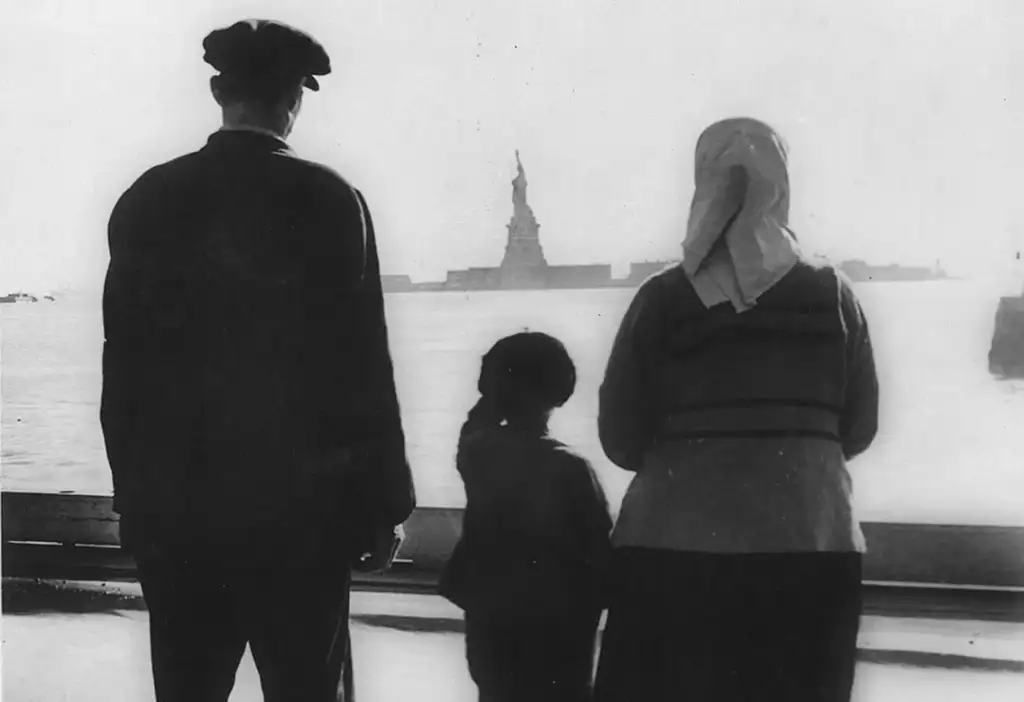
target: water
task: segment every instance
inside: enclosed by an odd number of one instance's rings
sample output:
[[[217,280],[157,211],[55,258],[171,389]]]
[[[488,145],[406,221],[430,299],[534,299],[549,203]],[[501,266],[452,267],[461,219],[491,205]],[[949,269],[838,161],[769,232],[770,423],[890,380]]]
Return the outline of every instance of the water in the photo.
[[[998,297],[1010,291],[990,285],[959,281],[858,285],[874,338],[883,394],[880,435],[871,450],[852,464],[858,511],[866,520],[1024,525],[1024,382],[997,380],[987,373],[987,355]],[[578,394],[553,418],[553,433],[580,449],[595,465],[615,505],[630,477],[604,460],[596,435],[597,390],[615,329],[634,292],[627,289],[594,290],[400,294],[386,296],[393,351],[409,451],[422,506],[461,506],[465,499],[453,463],[458,428],[473,401],[480,356],[497,337],[529,327],[554,334],[564,341],[579,366]],[[111,486],[98,419],[102,326],[98,299],[80,298],[49,304],[6,305],[1,308],[3,337],[2,420],[3,490],[110,494]]]

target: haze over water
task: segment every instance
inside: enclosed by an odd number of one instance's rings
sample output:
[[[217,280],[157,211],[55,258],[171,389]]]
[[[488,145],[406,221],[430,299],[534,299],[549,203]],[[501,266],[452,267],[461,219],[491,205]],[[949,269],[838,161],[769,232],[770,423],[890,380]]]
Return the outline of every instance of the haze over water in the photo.
[[[1016,291],[986,283],[946,282],[857,284],[873,334],[882,391],[881,430],[874,447],[851,464],[859,516],[869,520],[961,523],[1024,524],[1024,381],[998,381],[987,372],[987,354],[998,296]],[[480,356],[499,336],[529,327],[551,333],[563,340],[580,368],[577,395],[553,417],[553,432],[593,461],[616,509],[629,476],[605,460],[596,436],[597,391],[614,333],[634,291],[627,289],[549,291],[397,294],[386,296],[392,346],[410,457],[422,506],[461,506],[465,500],[453,460],[459,426],[473,403]],[[102,325],[97,299],[79,296],[55,303],[5,305],[2,310],[3,489],[48,492],[110,493],[111,485],[98,419]]]
[[[219,123],[200,46],[206,32],[245,17],[274,17],[312,32],[330,51],[335,69],[306,100],[291,142],[300,155],[334,166],[366,194],[376,222],[384,272],[438,280],[446,269],[498,265],[505,241],[516,147],[521,151],[546,258],[553,264],[611,263],[620,276],[629,261],[676,257],[690,199],[693,145],[712,120],[744,113],[773,123],[790,146],[793,226],[806,248],[840,258],[931,265],[938,259],[951,274],[975,273],[976,281],[858,286],[874,332],[882,383],[882,431],[873,449],[851,466],[862,516],[875,519],[1011,523],[1024,522],[1024,391],[1020,383],[998,381],[987,374],[986,357],[998,295],[1020,292],[1024,277],[1012,271],[1016,251],[1024,251],[1024,200],[1019,195],[1024,146],[1015,136],[1023,123],[1024,5],[1014,0],[796,0],[681,3],[670,0],[527,1],[483,5],[472,0],[339,3],[320,0],[150,0],[40,0],[7,7],[0,28],[0,63],[30,69],[10,71],[0,83],[0,130],[8,137],[0,177],[0,295],[19,289],[40,294],[65,285],[98,289],[107,263],[105,225],[116,198],[150,166],[200,147]],[[458,427],[471,403],[479,356],[497,337],[527,325],[563,337],[581,370],[578,394],[555,418],[554,431],[594,461],[615,502],[628,477],[605,461],[596,440],[596,394],[611,339],[631,290],[388,295],[391,335],[410,453],[423,505],[458,505],[464,497],[452,461]],[[109,492],[110,484],[98,421],[102,327],[97,300],[73,296],[56,304],[3,305],[3,487],[21,490]]]

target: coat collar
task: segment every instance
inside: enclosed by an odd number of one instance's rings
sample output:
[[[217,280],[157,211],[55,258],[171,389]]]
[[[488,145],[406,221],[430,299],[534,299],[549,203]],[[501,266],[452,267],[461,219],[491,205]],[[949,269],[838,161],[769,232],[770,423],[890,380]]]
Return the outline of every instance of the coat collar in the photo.
[[[253,152],[276,153],[294,156],[295,154],[291,147],[281,138],[268,131],[245,129],[222,129],[210,135],[207,142],[207,148],[219,150],[224,149]]]

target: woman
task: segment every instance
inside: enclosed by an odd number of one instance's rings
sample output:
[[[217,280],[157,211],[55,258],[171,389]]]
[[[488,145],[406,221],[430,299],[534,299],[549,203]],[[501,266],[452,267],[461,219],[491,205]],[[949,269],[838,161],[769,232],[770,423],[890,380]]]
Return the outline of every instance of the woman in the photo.
[[[624,499],[613,537],[613,589],[595,689],[596,700],[850,700],[859,617],[862,535],[852,511],[847,461],[867,449],[876,434],[878,388],[866,322],[849,283],[830,266],[804,259],[787,224],[789,192],[785,150],[778,135],[764,123],[733,118],[710,126],[699,139],[696,151],[696,185],[681,264],[651,278],[640,288],[617,334],[600,394],[599,432],[605,452],[618,466],[636,473]]]

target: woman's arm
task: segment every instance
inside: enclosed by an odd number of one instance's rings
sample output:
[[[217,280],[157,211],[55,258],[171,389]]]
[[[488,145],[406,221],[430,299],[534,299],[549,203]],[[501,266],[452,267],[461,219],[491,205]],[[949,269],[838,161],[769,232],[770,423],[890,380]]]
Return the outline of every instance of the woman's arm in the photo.
[[[640,288],[625,315],[615,339],[599,394],[598,428],[602,446],[609,459],[621,468],[632,471],[639,470],[643,457],[653,438],[654,409],[649,380],[652,363],[660,336],[659,287],[657,278],[653,278]]]
[[[840,276],[840,302],[847,333],[847,376],[844,408],[840,424],[840,434],[845,458],[849,460],[864,452],[872,443],[877,433],[878,425],[879,388],[872,346],[865,316],[848,280]]]

